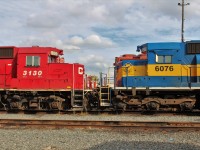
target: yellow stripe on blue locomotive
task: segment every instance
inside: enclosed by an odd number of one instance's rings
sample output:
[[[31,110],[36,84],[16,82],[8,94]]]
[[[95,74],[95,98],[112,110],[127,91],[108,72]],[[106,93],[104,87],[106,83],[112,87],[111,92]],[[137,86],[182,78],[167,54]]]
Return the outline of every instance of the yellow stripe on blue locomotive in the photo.
[[[149,76],[200,76],[200,65],[189,65],[173,64],[150,64],[152,65],[148,65],[147,70],[148,73],[146,74]]]
[[[134,66],[130,64],[126,63],[128,64],[126,64],[118,69],[118,75],[123,77],[128,76],[146,76],[147,73],[146,68],[147,70],[146,65],[138,66]]]
[[[182,74],[182,68],[181,64],[150,64],[152,65],[148,65],[147,70],[147,75],[150,76],[181,76]],[[188,70],[183,68],[184,75],[187,72],[187,71]]]
[[[200,65],[190,65],[172,64],[149,64],[151,65],[136,66],[128,65],[122,66],[122,67],[118,69],[118,78],[122,77],[131,76],[200,76]]]

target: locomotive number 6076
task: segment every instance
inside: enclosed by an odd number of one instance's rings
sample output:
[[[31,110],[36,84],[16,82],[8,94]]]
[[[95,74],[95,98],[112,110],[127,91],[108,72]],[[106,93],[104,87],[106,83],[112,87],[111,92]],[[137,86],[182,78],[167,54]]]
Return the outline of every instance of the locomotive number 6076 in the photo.
[[[155,66],[155,71],[174,71],[174,70],[173,66]]]

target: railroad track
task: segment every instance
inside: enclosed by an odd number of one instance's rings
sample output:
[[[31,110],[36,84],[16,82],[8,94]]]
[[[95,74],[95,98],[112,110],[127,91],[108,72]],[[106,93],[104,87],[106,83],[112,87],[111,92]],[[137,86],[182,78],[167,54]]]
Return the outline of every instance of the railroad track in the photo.
[[[164,111],[123,111],[125,112],[119,111],[118,112],[112,111],[90,111],[86,112],[80,111],[32,111],[16,110],[10,111],[0,110],[0,114],[37,114],[35,115],[40,114],[91,114],[89,115],[96,114],[108,114],[119,115],[123,114],[134,115],[167,115],[172,116],[177,115],[194,116],[200,116],[200,110],[188,111],[182,112]]]
[[[159,122],[133,121],[96,121],[76,120],[44,120],[26,119],[0,119],[0,128],[43,128],[41,129],[48,128],[57,128],[55,129],[62,128],[101,128],[99,129],[106,128],[124,128],[139,129],[137,128],[144,129],[192,129],[199,130],[200,128],[200,122]]]

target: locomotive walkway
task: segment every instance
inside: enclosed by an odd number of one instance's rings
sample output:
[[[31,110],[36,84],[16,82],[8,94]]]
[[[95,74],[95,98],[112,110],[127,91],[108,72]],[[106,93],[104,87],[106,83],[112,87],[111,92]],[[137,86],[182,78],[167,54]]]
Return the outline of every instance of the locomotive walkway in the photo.
[[[27,119],[0,119],[0,128],[43,128],[41,129],[50,128],[56,129],[65,128],[101,128],[99,129],[108,128],[118,128],[143,129],[192,129],[199,130],[200,128],[200,122],[162,122],[142,121],[101,121],[71,120],[47,120]]]

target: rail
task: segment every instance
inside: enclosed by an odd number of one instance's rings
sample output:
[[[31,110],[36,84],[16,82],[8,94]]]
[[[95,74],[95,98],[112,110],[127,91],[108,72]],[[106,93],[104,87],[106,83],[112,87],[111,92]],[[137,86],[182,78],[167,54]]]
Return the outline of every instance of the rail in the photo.
[[[45,120],[27,119],[0,119],[0,128],[18,128],[22,127],[29,128],[102,128],[130,128],[135,129],[140,128],[151,129],[155,128],[164,129],[173,129],[171,128],[180,129],[200,129],[200,122],[159,122],[139,121],[96,121],[76,120]]]

